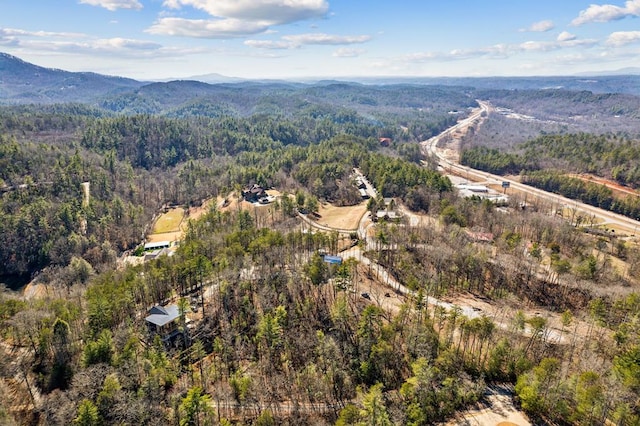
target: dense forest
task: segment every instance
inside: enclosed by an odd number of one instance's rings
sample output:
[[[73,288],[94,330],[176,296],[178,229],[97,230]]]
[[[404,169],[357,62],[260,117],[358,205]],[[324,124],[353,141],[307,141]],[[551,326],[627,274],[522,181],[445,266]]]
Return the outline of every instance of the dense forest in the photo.
[[[640,249],[631,238],[594,229],[586,233],[580,223],[541,213],[549,209],[498,208],[486,200],[458,198],[450,180],[423,158],[418,144],[452,125],[474,105],[473,89],[420,86],[365,86],[349,84],[223,86],[215,89],[190,82],[143,86],[130,93],[113,94],[93,105],[5,106],[0,109],[0,277],[47,285],[46,296],[27,298],[12,289],[0,293],[0,424],[136,424],[340,424],[439,424],[486,402],[487,389],[508,388],[534,423],[635,425],[640,421],[640,373],[639,297]],[[473,167],[513,174],[570,189],[605,206],[608,192],[566,181],[552,169],[607,175],[631,186],[637,185],[636,140],[632,135],[576,133],[539,136],[507,153],[492,147],[467,148],[461,158]],[[243,209],[210,202],[203,215],[190,221],[174,255],[126,266],[121,260],[143,242],[153,217],[168,206],[197,206],[217,196],[228,201],[252,183],[276,189],[283,195],[267,207]],[[302,224],[316,213],[318,201],[344,207],[364,203],[354,181],[354,167],[379,191],[367,204],[374,214],[390,198],[408,212],[400,221],[382,219],[362,235],[306,229]],[[175,302],[180,339],[168,344],[150,336],[144,318],[150,307]],[[553,96],[542,90],[533,100],[552,104],[558,99],[576,106],[622,99],[632,105],[636,98],[559,91]],[[496,307],[497,313],[435,303],[433,298],[454,300],[464,294]],[[325,253],[342,255],[340,264],[325,263]],[[202,92],[202,100],[189,95],[189,90]],[[611,110],[634,118],[635,111]],[[470,132],[483,137],[484,125]]]
[[[194,204],[240,185],[258,183],[294,191],[299,186],[305,187],[318,197],[345,204],[360,200],[349,178],[352,168],[361,164],[371,168],[389,158],[373,154],[381,148],[377,142],[378,135],[396,135],[390,128],[370,121],[353,112],[339,110],[322,115],[300,114],[292,118],[262,115],[246,117],[196,118],[179,119],[139,115],[110,117],[83,106],[52,106],[38,110],[32,107],[4,108],[4,134],[1,138],[2,225],[0,257],[0,274],[32,274],[48,265],[66,267],[74,256],[84,258],[95,267],[113,260],[112,248],[118,252],[135,247],[144,237],[145,228],[156,211],[164,204]],[[404,161],[374,176],[381,181],[386,178],[389,195],[404,196],[411,189],[423,184],[443,190],[451,189],[438,175]],[[401,133],[387,153],[416,161],[415,137]],[[419,130],[429,136],[449,125],[449,120],[435,114],[433,123]],[[83,205],[82,182],[89,182],[90,198]],[[341,140],[339,135],[358,135],[359,140]]]

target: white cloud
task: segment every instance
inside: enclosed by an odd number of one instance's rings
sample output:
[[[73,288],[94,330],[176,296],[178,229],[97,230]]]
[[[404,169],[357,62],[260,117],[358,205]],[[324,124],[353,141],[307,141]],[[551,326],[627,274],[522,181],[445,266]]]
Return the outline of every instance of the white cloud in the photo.
[[[180,9],[187,7],[206,12],[212,19],[191,19],[166,16],[166,13],[147,30],[148,33],[203,38],[226,38],[241,37],[266,32],[273,26],[287,24],[303,20],[323,17],[327,12],[329,6],[327,0],[165,0],[162,5],[169,9]]]
[[[428,62],[436,60],[441,60],[445,59],[446,54],[435,52],[417,52],[419,53],[414,53],[406,55],[403,58],[405,62],[415,63]]]
[[[140,40],[120,38],[112,38],[108,39],[99,39],[95,40],[93,44],[95,48],[101,49],[101,48],[106,50],[113,49],[145,50],[157,50],[163,47],[162,45],[152,42]]]
[[[626,17],[640,16],[640,0],[627,0],[624,7],[608,4],[601,5],[591,4],[587,9],[580,12],[578,17],[571,22],[571,25],[577,26],[593,22],[607,22],[622,19]]]
[[[245,40],[244,44],[251,47],[265,49],[272,49],[276,50],[281,49],[290,49],[294,47],[290,42],[284,41],[260,40]]]
[[[441,61],[456,61],[476,58],[497,59],[505,59],[518,54],[529,53],[541,53],[570,48],[591,48],[598,44],[597,40],[591,39],[586,39],[580,40],[568,34],[565,39],[554,41],[528,41],[518,44],[501,44],[473,49],[456,49],[445,53],[441,52],[425,52],[406,55],[401,59],[406,62],[415,63]]]
[[[232,18],[250,21],[267,21],[274,25],[321,17],[327,13],[329,6],[327,0],[165,0],[164,5],[169,8],[178,9],[186,5],[206,12],[210,15],[216,17]]]
[[[86,35],[81,33],[59,32],[35,31],[29,31],[20,29],[10,28],[0,28],[0,37],[46,37],[67,38],[82,37],[86,37]]]
[[[265,22],[256,22],[231,19],[195,20],[182,18],[169,17],[165,18],[161,18],[145,31],[152,34],[178,36],[200,38],[229,38],[240,37],[265,32],[269,27],[269,23]]]
[[[534,51],[545,52],[567,48],[580,47],[587,48],[595,46],[598,42],[596,39],[584,39],[580,40],[575,37],[567,39],[548,42],[530,41],[522,43],[515,48],[514,51]]]
[[[293,43],[297,45],[336,45],[357,44],[366,42],[371,40],[371,36],[366,35],[348,36],[333,35],[321,33],[310,33],[308,34],[304,34],[283,36],[282,39]]]
[[[203,51],[203,49],[166,47],[160,44],[151,41],[131,39],[117,37],[113,38],[96,38],[86,34],[76,33],[38,31],[28,31],[20,29],[6,28],[0,28],[0,45],[8,46],[35,53],[39,52],[79,54],[93,56],[102,55],[132,58],[167,57],[184,55]]]
[[[555,26],[553,22],[549,20],[545,20],[537,22],[536,22],[532,24],[527,28],[520,29],[521,32],[546,32],[551,30],[556,27]]]
[[[347,45],[364,43],[371,40],[371,36],[367,35],[344,36],[319,33],[307,33],[309,34],[288,35],[284,36],[279,40],[275,41],[267,40],[248,40],[243,44],[253,47],[267,49],[293,49],[301,47],[305,45]]]
[[[102,7],[111,11],[115,11],[119,9],[128,9],[139,10],[143,8],[142,4],[137,0],[80,0],[79,3],[95,6]]]
[[[562,31],[558,36],[557,39],[558,42],[562,42],[571,41],[576,39],[576,36],[566,31]]]
[[[632,43],[640,42],[640,31],[623,31],[619,32],[615,32],[610,34],[606,41],[606,45],[617,46],[621,46]]]
[[[596,66],[596,69],[599,64],[618,63],[622,60],[624,65],[626,64],[629,57],[639,55],[640,51],[632,51],[621,49],[606,49],[601,51],[585,51],[571,54],[559,55],[554,58],[554,62],[561,65],[586,65],[590,67]]]
[[[332,56],[336,57],[345,58],[351,58],[360,56],[366,52],[364,49],[345,48],[341,48],[333,52]]]

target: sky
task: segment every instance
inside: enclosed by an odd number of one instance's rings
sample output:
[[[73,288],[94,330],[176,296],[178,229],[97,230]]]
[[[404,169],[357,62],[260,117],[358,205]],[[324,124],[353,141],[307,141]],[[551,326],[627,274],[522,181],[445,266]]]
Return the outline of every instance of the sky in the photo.
[[[516,76],[589,74],[640,66],[640,0],[579,1],[574,0],[258,0],[1,0],[0,5],[0,50],[38,65],[74,71],[90,71],[145,80],[184,78],[212,73],[244,78],[338,78],[362,76]]]

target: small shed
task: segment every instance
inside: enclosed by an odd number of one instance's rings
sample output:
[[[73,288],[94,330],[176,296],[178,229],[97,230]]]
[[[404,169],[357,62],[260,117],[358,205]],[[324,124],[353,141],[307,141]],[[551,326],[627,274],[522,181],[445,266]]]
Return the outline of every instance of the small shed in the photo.
[[[331,264],[341,264],[342,262],[342,258],[339,256],[328,255],[324,255],[324,262]]]

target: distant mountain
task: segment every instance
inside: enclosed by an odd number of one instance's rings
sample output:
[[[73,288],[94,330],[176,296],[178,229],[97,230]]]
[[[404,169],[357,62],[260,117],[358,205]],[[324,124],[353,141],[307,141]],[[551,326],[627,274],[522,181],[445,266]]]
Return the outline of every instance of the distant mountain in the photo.
[[[307,107],[309,103],[342,105],[364,113],[380,107],[397,108],[412,105],[419,107],[420,103],[404,94],[408,86],[420,86],[432,96],[451,96],[451,89],[471,97],[471,91],[561,89],[565,90],[640,95],[640,75],[632,75],[632,69],[626,69],[630,74],[599,76],[502,77],[444,77],[436,78],[414,77],[353,77],[332,80],[306,79],[301,82],[270,80],[247,80],[215,74],[195,76],[191,79],[151,83],[87,72],[73,72],[41,67],[4,53],[0,53],[0,104],[53,103],[78,102],[97,106],[115,112],[161,114],[172,116],[204,115],[209,116],[258,114],[275,112],[289,114]],[[440,93],[445,85],[451,88]]]
[[[193,76],[189,77],[188,80],[192,80],[206,83],[210,84],[233,83],[237,83],[249,80],[235,77],[231,77],[223,75],[216,73],[210,73],[208,74]]]
[[[640,75],[640,67],[628,67],[624,68],[610,71],[592,72],[587,72],[575,74],[578,76],[609,76],[632,75]]]
[[[350,78],[349,81],[356,81],[364,84],[385,85],[406,84],[429,85],[438,85],[468,87],[485,90],[526,90],[559,89],[578,91],[590,91],[596,93],[620,93],[636,95],[640,95],[640,75],[630,74],[624,74],[595,76],[587,73],[583,76],[502,77],[372,77]]]
[[[45,103],[82,102],[87,103],[95,101],[105,95],[119,93],[137,88],[145,84],[136,80],[119,77],[115,77],[85,72],[72,72],[42,67],[27,62],[6,53],[0,53],[0,103]]]

